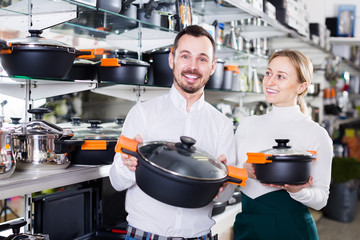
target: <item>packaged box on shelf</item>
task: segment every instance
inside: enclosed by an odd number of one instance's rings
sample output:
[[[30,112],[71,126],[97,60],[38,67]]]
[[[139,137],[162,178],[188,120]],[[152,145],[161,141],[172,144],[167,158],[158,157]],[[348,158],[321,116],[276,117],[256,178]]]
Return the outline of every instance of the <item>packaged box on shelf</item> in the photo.
[[[325,49],[329,51],[331,51],[331,44],[330,40],[331,32],[329,29],[326,29],[325,40]]]
[[[326,17],[325,23],[327,27],[327,29],[329,29],[331,33],[330,35],[334,37],[338,36],[337,35],[337,22],[338,18],[336,17],[328,17],[327,19]]]
[[[316,35],[319,37],[319,45],[324,48],[325,48],[325,41],[326,29],[327,29],[325,25],[318,23],[311,23],[309,24],[310,34],[311,36]]]
[[[293,17],[293,15],[289,14],[288,23],[287,25],[297,31],[298,29],[298,22],[296,17]]]
[[[342,57],[348,60],[350,60],[351,54],[351,50],[349,45],[347,44],[336,44],[332,46],[332,51],[334,55]]]
[[[264,12],[271,18],[275,20],[276,20],[276,9],[274,5],[269,2],[265,0],[264,1]]]
[[[288,0],[288,2],[287,7],[286,7],[289,12],[289,14],[294,14],[292,13],[296,14],[298,11],[298,5],[297,1],[292,0]]]
[[[261,11],[263,11],[263,0],[253,0],[252,3],[253,8],[257,9]]]

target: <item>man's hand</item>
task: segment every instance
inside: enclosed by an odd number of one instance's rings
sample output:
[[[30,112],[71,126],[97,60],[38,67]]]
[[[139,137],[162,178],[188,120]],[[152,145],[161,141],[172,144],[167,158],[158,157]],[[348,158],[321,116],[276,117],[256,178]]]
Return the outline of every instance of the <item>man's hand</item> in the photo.
[[[129,167],[127,168],[131,171],[135,171],[138,164],[138,159],[136,157],[129,155],[125,154],[121,154],[121,159],[123,162],[124,166]],[[136,135],[134,139],[140,143],[144,142],[143,141],[142,137],[140,135]]]

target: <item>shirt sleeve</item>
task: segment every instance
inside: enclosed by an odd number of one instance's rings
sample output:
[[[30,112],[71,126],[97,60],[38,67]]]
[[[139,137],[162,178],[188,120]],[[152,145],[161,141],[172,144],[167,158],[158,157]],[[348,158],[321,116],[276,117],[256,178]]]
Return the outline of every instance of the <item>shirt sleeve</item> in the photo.
[[[224,125],[224,129],[219,140],[219,147],[217,152],[217,156],[218,158],[221,154],[225,154],[227,161],[227,165],[235,166],[236,164],[236,156],[235,143],[233,127],[231,123],[229,121],[229,124]],[[228,184],[220,194],[214,200],[214,201],[219,202],[223,202],[228,201],[231,197],[234,191],[236,185],[232,184]]]
[[[247,159],[243,157],[242,156],[243,152],[242,150],[244,147],[244,143],[246,143],[245,138],[246,140],[246,133],[244,127],[245,118],[239,124],[235,134],[236,155],[237,159],[237,167],[239,167],[243,168],[245,163]]]
[[[291,197],[295,200],[300,202],[303,204],[316,210],[319,210],[326,206],[329,194],[329,187],[331,179],[331,170],[333,153],[332,142],[325,129],[320,129],[323,130],[319,132],[318,145],[316,149],[317,154],[315,162],[314,160],[312,166],[311,174],[313,178],[313,184],[308,188],[303,189],[296,193],[289,193]]]
[[[110,169],[109,175],[110,181],[115,190],[120,191],[124,190],[134,185],[135,183],[135,172],[130,171],[127,167],[123,165],[123,163],[121,159],[121,154],[116,152],[113,163]]]
[[[124,166],[123,162],[121,159],[121,153],[115,153],[114,160],[110,169],[109,176],[112,185],[117,191],[121,191],[126,189],[132,186],[136,183],[135,176],[135,172],[129,170],[128,167]],[[145,131],[142,131],[144,124],[140,121],[144,118],[141,115],[141,107],[137,104],[130,110],[125,120],[122,131],[122,135],[123,135],[129,138],[134,138],[139,133],[142,137]]]

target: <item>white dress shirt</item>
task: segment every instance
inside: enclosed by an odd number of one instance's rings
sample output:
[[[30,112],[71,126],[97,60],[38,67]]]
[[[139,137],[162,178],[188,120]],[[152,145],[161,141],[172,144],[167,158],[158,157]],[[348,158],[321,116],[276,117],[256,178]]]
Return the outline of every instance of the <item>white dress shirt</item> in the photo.
[[[139,133],[142,137],[144,142],[149,141],[162,140],[174,142],[179,142],[182,135],[189,136],[193,138],[197,141],[195,146],[204,150],[208,153],[216,158],[222,154],[226,155],[228,165],[234,165],[236,160],[236,155],[234,134],[231,120],[208,103],[204,101],[204,95],[196,102],[191,107],[190,112],[186,112],[186,101],[173,85],[168,94],[154,98],[145,102],[136,104],[129,112],[124,123],[122,133],[126,137],[133,138]],[[184,237],[188,238],[193,237],[198,237],[208,233],[215,222],[211,217],[213,203],[201,208],[182,208],[169,205],[156,200],[143,192],[138,186],[135,181],[135,173],[130,171],[127,167],[123,165],[120,154],[116,153],[110,172],[110,179],[114,188],[119,191],[127,189],[126,202],[126,210],[128,214],[127,220],[130,225],[141,230],[168,237],[172,236]],[[228,200],[231,196],[233,188],[229,187],[222,193],[220,198]]]
[[[274,139],[290,139],[289,145],[294,149],[301,150],[311,150],[317,152],[316,160],[312,162],[311,176],[313,176],[313,184],[310,188],[306,188],[296,193],[289,193],[292,198],[311,208],[318,210],[324,207],[327,203],[329,192],[329,186],[331,178],[331,168],[333,152],[332,145],[332,141],[325,129],[303,114],[300,110],[299,106],[283,107],[273,107],[272,111],[267,114],[260,116],[252,116],[244,118],[239,124],[236,134],[236,147],[239,166],[243,166],[247,159],[246,152],[258,152],[269,149],[277,145]],[[270,192],[280,190],[276,188],[264,186],[257,180],[249,178],[242,190],[246,195],[253,199]]]

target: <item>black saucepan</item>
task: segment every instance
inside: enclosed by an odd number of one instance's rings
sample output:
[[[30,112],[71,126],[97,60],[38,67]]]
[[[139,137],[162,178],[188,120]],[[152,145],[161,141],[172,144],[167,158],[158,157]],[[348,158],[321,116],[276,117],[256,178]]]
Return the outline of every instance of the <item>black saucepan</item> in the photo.
[[[76,49],[58,41],[45,39],[39,35],[43,32],[40,30],[29,30],[31,35],[23,39],[16,39],[8,41],[7,44],[0,42],[0,51],[1,63],[8,75],[13,76],[25,76],[35,78],[63,78],[68,71],[70,70],[75,58],[85,55],[92,55],[92,51],[80,51]]]
[[[114,58],[104,58],[97,64],[97,68],[98,80],[101,82],[115,82],[129,84],[145,84],[147,81],[147,72],[150,65],[149,63],[135,59],[126,58],[122,59]]]
[[[270,149],[257,153],[247,153],[248,157],[247,162],[254,164],[255,173],[258,180],[263,183],[272,184],[277,184],[281,185],[286,184],[292,184],[294,185],[303,184],[307,182],[310,176],[311,171],[312,161],[316,159],[314,152],[297,150],[293,149],[286,144],[290,141],[287,139],[274,139],[279,144]]]
[[[244,186],[247,179],[247,174],[246,170],[230,166],[226,166],[217,159],[211,156],[202,150],[193,146],[196,141],[190,137],[182,136],[181,141],[176,143],[163,141],[157,141],[140,143],[132,139],[127,138],[122,135],[118,140],[115,151],[132,155],[138,158],[138,163],[135,174],[137,183],[140,188],[150,196],[164,203],[175,206],[189,208],[199,208],[208,205],[218,193],[219,189],[224,183],[229,182]]]

